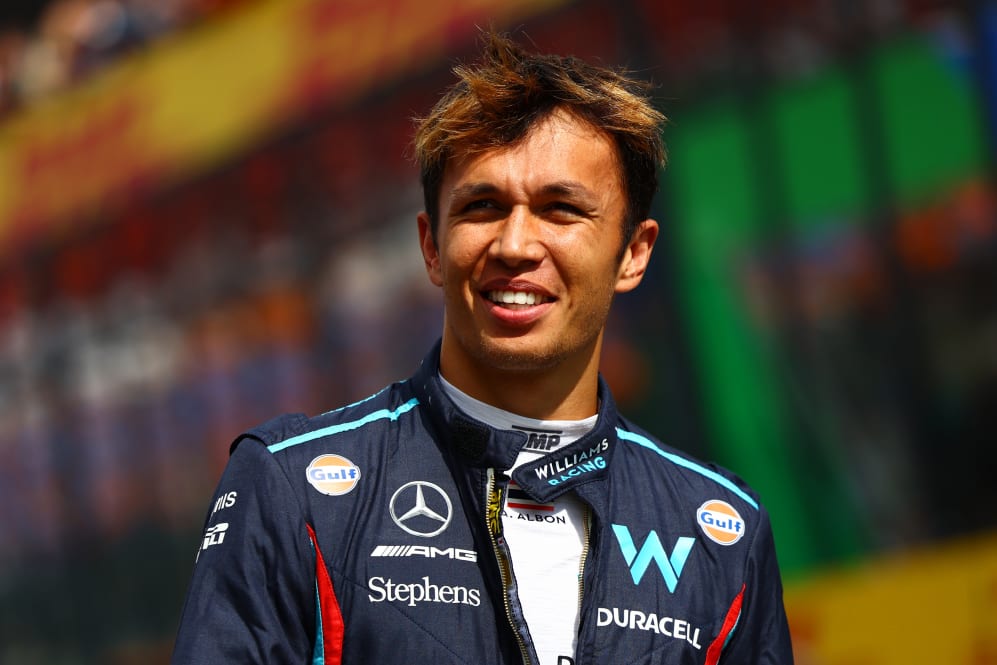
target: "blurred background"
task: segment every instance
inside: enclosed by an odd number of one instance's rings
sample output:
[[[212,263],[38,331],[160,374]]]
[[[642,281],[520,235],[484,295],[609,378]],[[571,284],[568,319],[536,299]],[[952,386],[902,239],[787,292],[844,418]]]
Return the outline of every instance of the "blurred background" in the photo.
[[[282,411],[321,413],[409,375],[440,332],[440,297],[422,273],[414,219],[422,204],[409,147],[413,116],[425,113],[451,77],[452,62],[476,57],[477,25],[494,25],[539,48],[626,67],[657,84],[657,104],[672,119],[665,135],[671,158],[654,211],[663,228],[650,275],[639,290],[617,301],[602,367],[625,413],[674,446],[733,468],[757,488],[772,512],[798,664],[997,664],[997,92],[997,1],[443,0],[5,0],[0,11],[0,663],[166,663],[210,496],[237,433]]]

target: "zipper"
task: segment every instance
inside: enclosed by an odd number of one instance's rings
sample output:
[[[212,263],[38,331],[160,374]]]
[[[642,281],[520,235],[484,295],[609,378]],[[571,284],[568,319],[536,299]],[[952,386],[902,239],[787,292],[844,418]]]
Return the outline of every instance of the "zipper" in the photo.
[[[507,618],[515,636],[521,653],[524,665],[531,665],[528,649],[522,637],[514,620],[508,590],[512,576],[510,564],[502,546],[499,541],[501,537],[501,520],[502,508],[504,501],[502,488],[496,488],[495,470],[490,467],[487,471],[486,508],[486,520],[489,536],[499,569],[501,579],[504,604]]]
[[[584,574],[585,566],[590,545],[590,541],[592,514],[588,504],[584,505],[585,512],[583,522],[583,548],[580,556],[580,560],[578,578],[578,605],[579,627],[580,629],[582,604],[584,593]]]
[[[576,635],[575,658],[576,663],[580,662],[580,655],[582,651],[582,611],[584,595],[584,578],[585,568],[590,547],[591,533],[593,517],[591,508],[587,503],[583,503],[584,507],[583,530],[583,545],[580,557],[578,577],[578,602],[577,606],[578,624]]]

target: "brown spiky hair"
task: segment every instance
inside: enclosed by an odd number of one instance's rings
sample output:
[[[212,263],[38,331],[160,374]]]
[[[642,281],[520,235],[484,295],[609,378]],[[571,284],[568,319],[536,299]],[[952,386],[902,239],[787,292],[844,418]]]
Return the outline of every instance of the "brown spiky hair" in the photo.
[[[667,118],[654,107],[649,97],[650,85],[631,77],[627,72],[589,64],[575,57],[528,53],[506,36],[491,31],[483,33],[484,50],[480,63],[457,66],[453,70],[458,78],[426,117],[417,119],[414,149],[419,166],[425,206],[435,238],[438,225],[440,188],[448,161],[483,151],[510,146],[524,139],[531,129],[558,109],[566,110],[609,136],[617,148],[627,205],[623,222],[624,248],[640,222],[649,216],[651,204],[658,187],[658,170],[665,164],[665,150],[660,133]]]

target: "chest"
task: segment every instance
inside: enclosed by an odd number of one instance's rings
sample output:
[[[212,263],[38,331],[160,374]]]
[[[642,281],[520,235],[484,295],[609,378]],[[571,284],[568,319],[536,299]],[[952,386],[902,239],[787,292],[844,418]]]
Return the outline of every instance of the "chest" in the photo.
[[[583,530],[539,530],[548,512],[534,507],[517,510],[514,516],[527,515],[530,531],[508,532],[496,527],[495,500],[508,501],[509,487],[500,492],[483,473],[456,478],[445,466],[402,466],[365,479],[377,491],[357,492],[351,501],[314,500],[310,507],[317,537],[344,620],[344,655],[353,653],[363,662],[410,662],[431,656],[435,662],[517,663],[536,653],[534,635],[562,617],[532,618],[523,611],[523,600],[536,585],[536,561],[548,559],[563,571],[565,536],[573,532],[578,551],[567,558],[577,566],[570,594],[555,601],[549,610],[570,621],[576,645],[570,662],[703,662],[710,645],[720,632],[740,587],[738,558],[729,550],[715,551],[688,520],[659,517],[652,511],[587,511]],[[558,612],[570,599],[574,598],[576,612]],[[527,604],[537,608],[535,595]]]

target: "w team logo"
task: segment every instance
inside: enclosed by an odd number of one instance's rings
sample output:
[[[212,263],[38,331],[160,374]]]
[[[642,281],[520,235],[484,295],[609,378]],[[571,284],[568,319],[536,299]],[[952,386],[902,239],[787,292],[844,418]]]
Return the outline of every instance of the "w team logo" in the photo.
[[[332,454],[326,454],[313,459],[306,470],[306,476],[309,483],[319,492],[328,495],[337,496],[349,493],[356,485],[361,475],[359,467],[344,457]]]
[[[729,503],[719,500],[710,500],[703,504],[697,511],[697,521],[707,537],[719,544],[727,546],[732,545],[743,537],[745,530],[745,523],[738,512]]]
[[[685,564],[695,542],[695,538],[687,537],[679,537],[670,555],[666,553],[656,531],[651,530],[638,552],[628,527],[613,523],[612,528],[620,546],[624,558],[630,569],[631,576],[634,584],[639,584],[651,563],[655,563],[663,578],[669,591],[673,593],[676,589]]]

